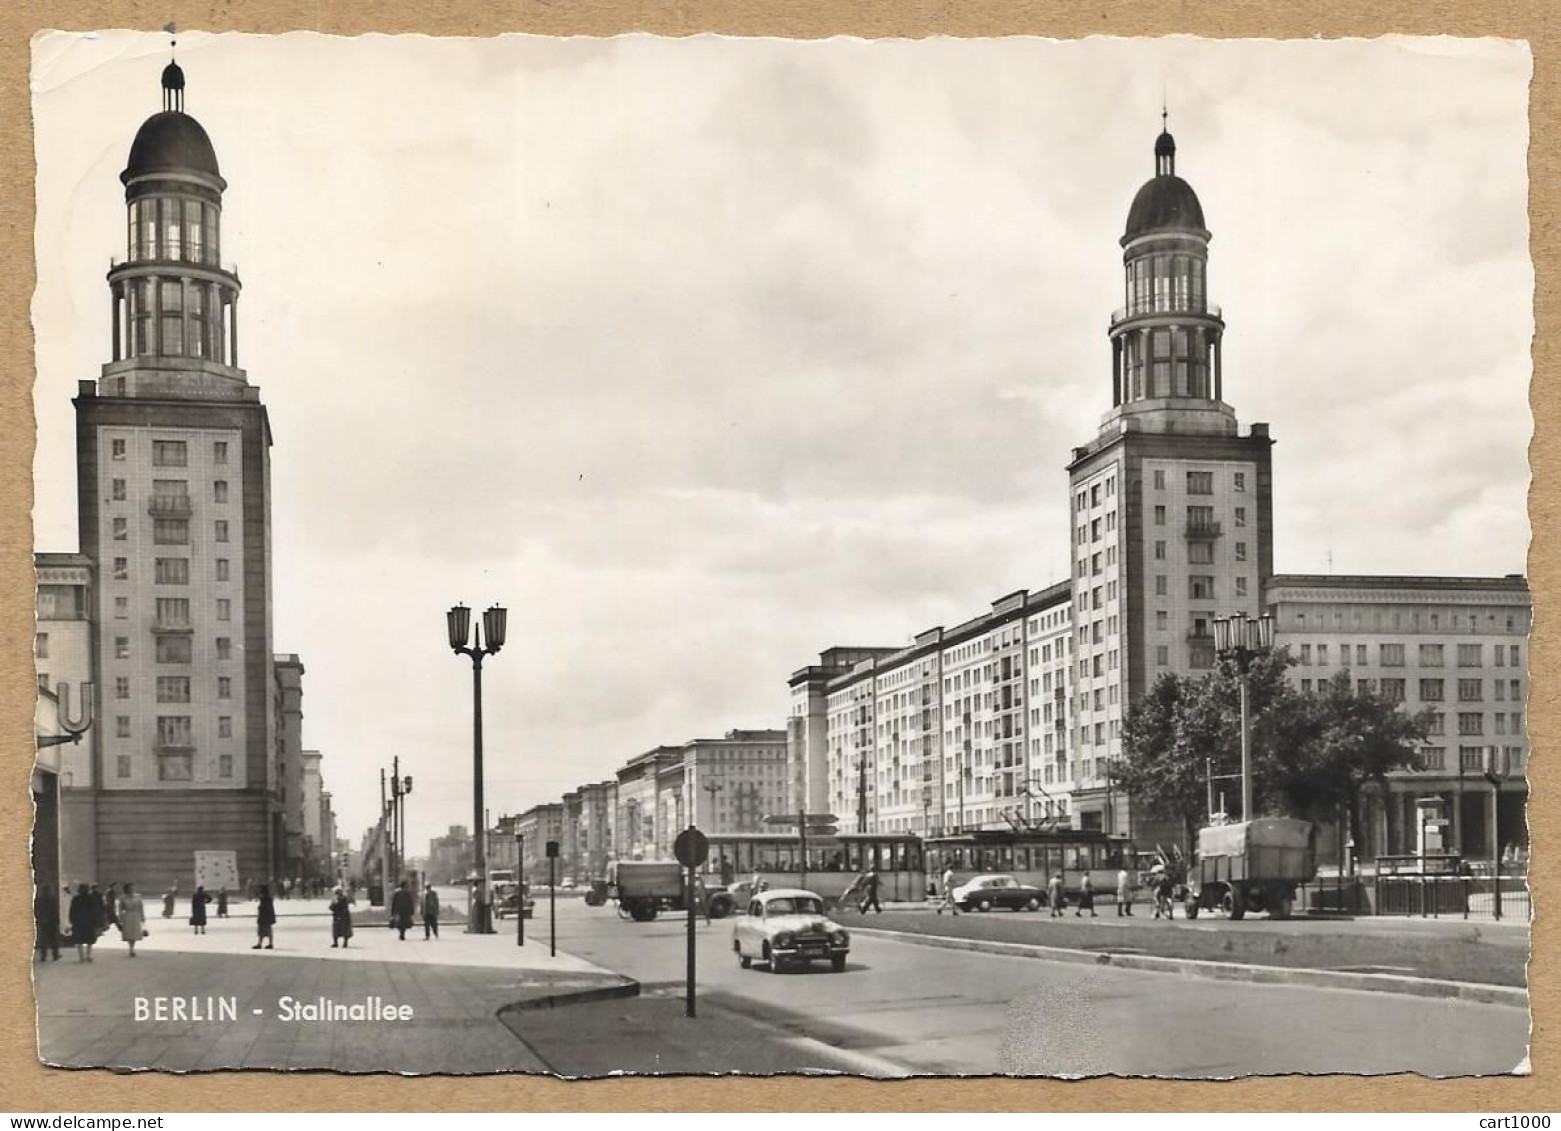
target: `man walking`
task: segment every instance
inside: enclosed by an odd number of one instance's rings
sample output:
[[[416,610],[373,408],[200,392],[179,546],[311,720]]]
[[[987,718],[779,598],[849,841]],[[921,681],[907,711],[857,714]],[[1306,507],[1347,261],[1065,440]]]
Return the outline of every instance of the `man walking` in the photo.
[[[949,909],[952,915],[956,916],[960,914],[954,899],[955,875],[952,865],[947,865],[944,870],[941,877],[942,897],[936,912],[941,915],[945,907]]]
[[[402,880],[392,898],[391,911],[391,924],[399,933],[399,941],[405,941],[405,933],[413,924],[414,899],[406,880]]]
[[[1085,909],[1089,910],[1092,917],[1098,917],[1097,913],[1094,908],[1094,896],[1091,877],[1089,873],[1085,872],[1082,879],[1079,901],[1075,913],[1076,917],[1080,917]]]
[[[1050,909],[1050,917],[1061,917],[1064,903],[1063,877],[1059,873],[1053,875],[1048,883],[1048,902]]]
[[[437,940],[438,934],[439,899],[436,891],[432,886],[428,886],[425,891],[422,903],[422,914],[426,941],[431,937]],[[523,912],[523,906],[519,910]]]
[[[879,899],[880,878],[875,868],[870,866],[863,879],[863,888],[864,896],[859,908],[859,912],[865,915],[869,909],[873,909],[882,914],[882,909]]]
[[[59,961],[60,904],[51,887],[39,884],[35,898],[34,908],[38,956],[40,961],[48,960],[51,955],[54,961]]]

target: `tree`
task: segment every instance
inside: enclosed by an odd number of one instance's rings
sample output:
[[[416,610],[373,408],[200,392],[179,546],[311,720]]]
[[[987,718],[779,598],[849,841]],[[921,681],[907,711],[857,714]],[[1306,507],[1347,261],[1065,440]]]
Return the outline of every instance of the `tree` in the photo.
[[[1362,788],[1371,783],[1384,784],[1389,771],[1418,765],[1418,748],[1427,734],[1429,713],[1411,717],[1379,693],[1353,688],[1347,671],[1339,672],[1316,693],[1302,693],[1285,673],[1297,662],[1284,647],[1254,657],[1247,674],[1255,816],[1266,813],[1330,820],[1347,813],[1356,821]],[[1193,832],[1206,818],[1208,766],[1219,776],[1240,773],[1240,673],[1233,661],[1221,660],[1209,674],[1197,679],[1167,674],[1161,677],[1146,696],[1130,709],[1123,728],[1123,758],[1113,769],[1113,780],[1151,815],[1181,823],[1190,845]]]

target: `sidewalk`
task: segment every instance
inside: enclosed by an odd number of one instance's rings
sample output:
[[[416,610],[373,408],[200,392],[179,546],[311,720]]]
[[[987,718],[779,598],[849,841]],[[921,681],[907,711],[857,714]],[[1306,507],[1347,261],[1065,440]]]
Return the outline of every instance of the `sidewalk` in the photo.
[[[113,930],[95,950],[95,962],[82,965],[69,950],[59,962],[33,963],[41,1057],[48,1065],[198,1071],[245,1068],[414,1073],[541,1072],[549,1069],[497,1019],[501,1006],[526,999],[582,992],[635,992],[634,982],[564,953],[550,959],[545,938],[517,947],[513,936],[475,936],[452,932],[428,943],[409,932],[406,943],[384,928],[360,930],[347,950],[330,948],[329,925],[281,916],[275,951],[252,952],[253,919],[213,921],[206,936],[194,936],[182,920],[156,918],[133,961]],[[314,1007],[321,997],[346,1007],[378,998],[386,1007],[410,1006],[410,1020],[309,1020],[282,999]],[[182,1020],[135,1019],[138,997],[150,1012],[160,997],[170,1018],[177,998]]]

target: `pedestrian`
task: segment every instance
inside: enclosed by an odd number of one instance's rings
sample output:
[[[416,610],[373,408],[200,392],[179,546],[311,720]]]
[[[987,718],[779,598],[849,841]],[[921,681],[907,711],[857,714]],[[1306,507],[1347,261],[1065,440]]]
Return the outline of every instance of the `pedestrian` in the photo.
[[[1169,873],[1162,871],[1158,874],[1155,884],[1156,907],[1154,918],[1160,918],[1163,911],[1164,918],[1168,921],[1173,920],[1173,900],[1175,885]]]
[[[1048,902],[1050,909],[1050,917],[1061,917],[1065,901],[1062,875],[1058,873],[1052,876],[1048,883]]]
[[[941,877],[942,897],[937,909],[939,916],[946,907],[956,918],[960,913],[954,898],[955,874],[951,864],[945,867]]]
[[[219,889],[216,902],[216,914],[218,918],[228,918],[228,894],[225,887]]]
[[[119,923],[118,913],[119,893],[117,884],[110,884],[105,895],[106,926],[118,927]]]
[[[329,907],[332,918],[332,948],[336,948],[339,943],[342,948],[348,948],[353,932],[349,899],[341,889],[337,887]]]
[[[167,918],[171,918],[174,913],[177,890],[177,880],[174,885],[163,893],[163,900],[162,917]]]
[[[1125,865],[1117,873],[1117,913],[1119,917],[1132,915],[1132,877]]]
[[[881,915],[883,910],[879,901],[879,894],[880,878],[875,868],[870,865],[863,879],[863,888],[864,896],[858,910],[865,915],[869,909],[874,909]]]
[[[191,900],[191,913],[188,920],[194,934],[201,935],[206,934],[207,916],[207,904],[211,901],[211,897],[206,893],[203,885],[197,885]]]
[[[438,922],[440,907],[438,894],[430,884],[425,890],[422,905],[422,913],[426,942],[430,937],[438,939]],[[523,900],[517,891],[517,913],[523,913]]]
[[[722,885],[727,887],[731,886],[734,880],[734,870],[731,861],[723,853],[719,858],[718,867]]]
[[[97,938],[97,914],[87,883],[80,883],[68,909],[72,938],[78,954],[78,962],[92,962],[91,949]]]
[[[391,926],[399,931],[399,941],[405,941],[405,933],[413,924],[414,899],[406,880],[402,880],[393,896],[391,906]]]
[[[1094,896],[1091,875],[1086,871],[1082,877],[1079,901],[1075,913],[1076,917],[1081,916],[1084,910],[1089,910],[1092,917],[1098,917],[1094,907]]]
[[[101,937],[106,931],[109,919],[105,897],[97,884],[91,884],[89,890],[95,922],[95,937]]]
[[[59,961],[60,907],[59,901],[51,886],[38,885],[34,903],[36,942],[39,960],[46,961],[52,956],[54,961]]]
[[[707,926],[711,923],[709,894],[702,876],[696,872],[694,876],[692,897],[694,901],[696,910],[702,912]]]
[[[277,918],[272,896],[268,885],[260,885],[258,889],[257,926],[257,942],[251,949],[274,949],[274,926]]]
[[[126,882],[120,898],[117,913],[118,926],[123,940],[128,944],[130,958],[136,957],[136,943],[146,935],[144,906],[141,897],[134,891],[132,882]]]

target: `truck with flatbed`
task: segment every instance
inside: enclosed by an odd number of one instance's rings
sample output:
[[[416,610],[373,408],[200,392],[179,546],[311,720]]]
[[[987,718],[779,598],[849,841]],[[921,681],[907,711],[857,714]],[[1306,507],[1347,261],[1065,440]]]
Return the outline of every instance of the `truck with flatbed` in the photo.
[[[685,911],[685,869],[675,861],[614,861],[609,863],[606,884],[606,895],[615,900],[621,917],[643,922],[653,920],[661,911]],[[732,896],[723,889],[708,890],[701,888],[705,893],[706,907],[699,910],[713,919],[729,916],[735,907]]]

